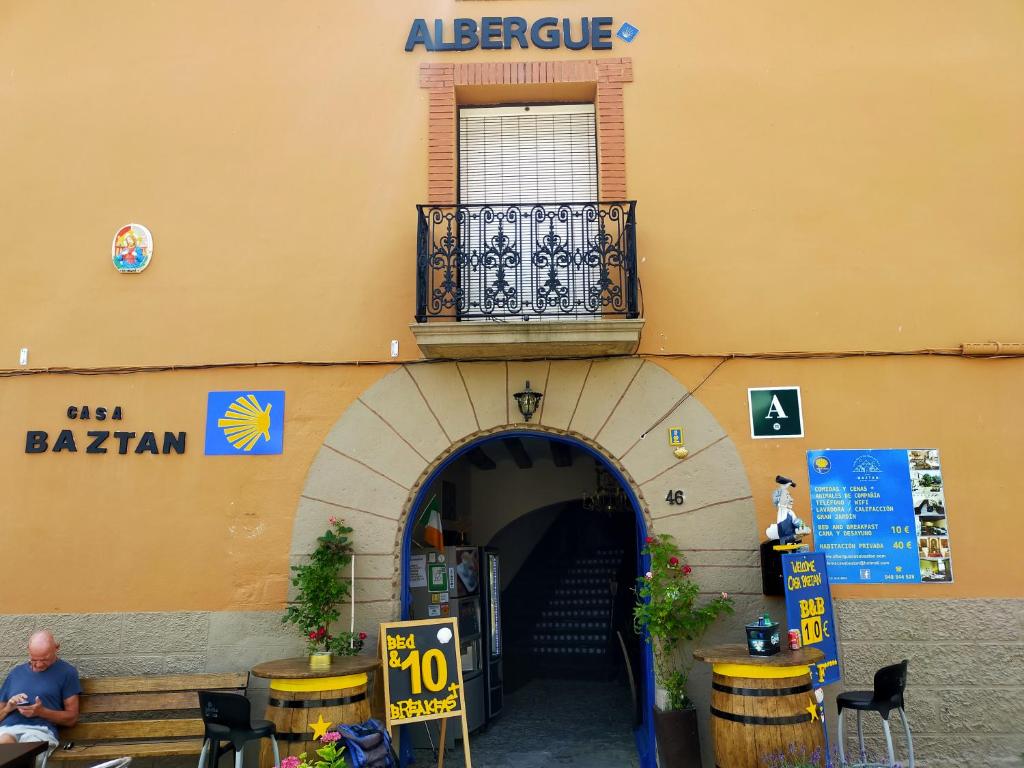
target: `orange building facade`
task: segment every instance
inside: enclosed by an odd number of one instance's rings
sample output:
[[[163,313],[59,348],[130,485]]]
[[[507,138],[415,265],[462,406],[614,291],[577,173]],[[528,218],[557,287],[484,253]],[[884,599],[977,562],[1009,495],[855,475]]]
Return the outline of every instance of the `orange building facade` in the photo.
[[[30,629],[51,626],[85,675],[228,670],[298,652],[303,643],[280,624],[290,574],[333,513],[355,528],[357,621],[365,631],[402,615],[404,539],[416,498],[450,456],[486,438],[512,431],[567,437],[596,451],[626,479],[646,532],[675,535],[705,592],[734,594],[737,614],[713,628],[709,641],[740,641],[743,624],[761,612],[784,613],[780,599],[762,595],[757,547],[777,512],[770,501],[777,473],[796,479],[795,512],[810,522],[807,450],[935,448],[941,452],[952,581],[834,586],[845,688],[864,687],[885,662],[911,659],[908,707],[920,763],[937,766],[1006,762],[1024,751],[1018,701],[1024,687],[1024,576],[1014,542],[1014,483],[1024,381],[1024,312],[1021,308],[1024,90],[1024,13],[1018,3],[709,5],[696,3],[590,4],[577,0],[455,0],[429,3],[176,4],[8,2],[0,12],[1,185],[0,462],[7,482],[2,525],[8,579],[0,609],[0,667],[18,662]],[[466,109],[566,105],[592,116],[594,217],[625,216],[633,265],[601,290],[625,297],[583,314],[485,317],[486,286],[461,293],[473,310],[429,302],[447,290],[422,257],[442,244],[428,217],[460,210],[469,189]],[[270,455],[207,455],[210,392],[284,392],[283,448]],[[433,51],[411,39],[417,17],[455,41],[454,20],[491,18],[570,19],[569,39],[492,36],[493,47]],[[800,387],[804,436],[793,439],[752,439],[747,389]],[[132,221],[153,233],[151,262],[135,275],[111,264],[111,238]],[[524,424],[513,395],[527,381],[545,396],[536,419]],[[609,18],[610,35],[575,51],[582,19]],[[682,426],[689,457],[674,457],[665,430]],[[706,705],[707,670],[694,669],[697,705]],[[640,30],[630,43],[614,34],[624,21]],[[666,500],[673,488],[686,491],[685,505]]]

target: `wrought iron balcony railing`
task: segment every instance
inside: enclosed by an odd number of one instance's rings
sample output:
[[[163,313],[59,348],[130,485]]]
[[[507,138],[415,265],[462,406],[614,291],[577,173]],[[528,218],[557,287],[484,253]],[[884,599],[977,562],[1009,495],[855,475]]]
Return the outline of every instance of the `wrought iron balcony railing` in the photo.
[[[634,200],[612,202],[418,206],[416,321],[421,324],[429,320],[514,319],[529,320],[614,317],[637,318],[639,314]]]

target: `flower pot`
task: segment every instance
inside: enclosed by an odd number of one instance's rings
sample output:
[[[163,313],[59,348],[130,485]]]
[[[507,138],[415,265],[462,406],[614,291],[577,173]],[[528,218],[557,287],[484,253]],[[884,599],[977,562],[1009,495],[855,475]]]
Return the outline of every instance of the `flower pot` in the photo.
[[[325,651],[319,651],[311,654],[309,658],[309,664],[311,669],[329,669],[332,661],[332,653]]]
[[[654,723],[657,742],[657,749],[660,768],[701,768],[701,756],[696,709],[691,707],[686,709],[670,710],[654,709]]]

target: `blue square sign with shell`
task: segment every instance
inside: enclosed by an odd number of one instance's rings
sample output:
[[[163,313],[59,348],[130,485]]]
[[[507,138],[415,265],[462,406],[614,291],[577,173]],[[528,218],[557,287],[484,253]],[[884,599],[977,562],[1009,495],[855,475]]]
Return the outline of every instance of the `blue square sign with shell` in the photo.
[[[281,454],[283,450],[284,405],[285,391],[264,391],[240,390],[209,392],[206,423],[205,455],[256,455]]]

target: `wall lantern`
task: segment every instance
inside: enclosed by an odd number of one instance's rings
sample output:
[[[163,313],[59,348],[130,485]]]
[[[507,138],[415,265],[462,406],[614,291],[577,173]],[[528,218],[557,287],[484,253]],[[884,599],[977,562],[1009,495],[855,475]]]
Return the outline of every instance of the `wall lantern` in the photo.
[[[513,394],[524,420],[528,422],[535,413],[543,395],[544,394],[531,390],[528,379],[525,384],[525,390]]]

